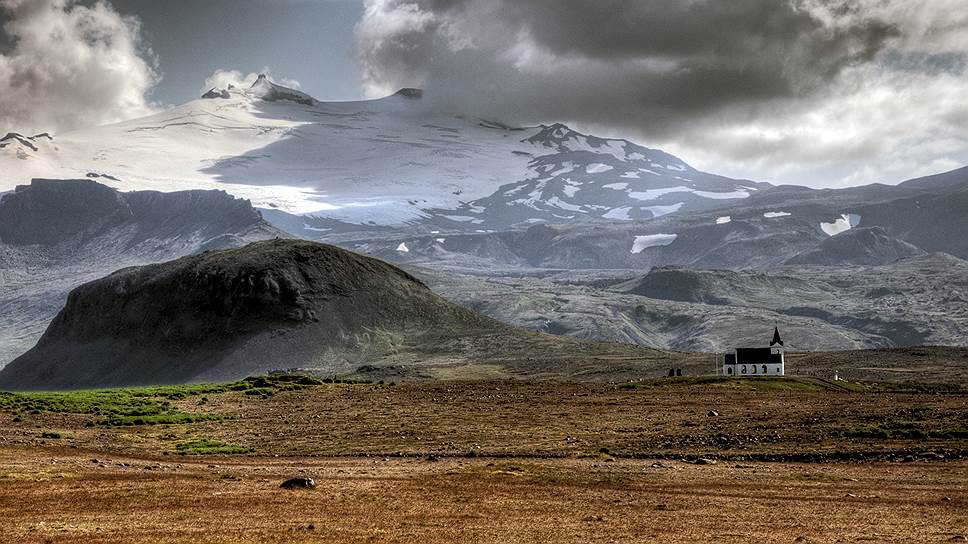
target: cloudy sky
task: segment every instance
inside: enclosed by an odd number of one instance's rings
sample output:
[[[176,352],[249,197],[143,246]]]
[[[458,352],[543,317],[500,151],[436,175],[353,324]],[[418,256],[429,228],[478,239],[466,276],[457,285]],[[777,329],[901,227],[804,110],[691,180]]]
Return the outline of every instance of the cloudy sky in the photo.
[[[139,116],[196,97],[206,86],[264,71],[325,101],[382,96],[405,86],[423,87],[434,106],[519,124],[560,121],[599,135],[623,137],[677,154],[698,168],[735,177],[816,186],[842,186],[881,181],[888,183],[968,165],[968,2],[957,0],[367,0],[114,0],[110,1],[0,0],[0,130],[58,131]]]

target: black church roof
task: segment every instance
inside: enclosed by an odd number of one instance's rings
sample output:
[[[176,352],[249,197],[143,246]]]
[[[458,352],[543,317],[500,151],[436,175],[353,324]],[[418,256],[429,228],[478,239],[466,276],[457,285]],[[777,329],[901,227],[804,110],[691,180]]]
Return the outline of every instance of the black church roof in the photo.
[[[768,347],[764,348],[736,348],[736,364],[779,364],[783,361],[781,353],[773,353],[771,348]]]

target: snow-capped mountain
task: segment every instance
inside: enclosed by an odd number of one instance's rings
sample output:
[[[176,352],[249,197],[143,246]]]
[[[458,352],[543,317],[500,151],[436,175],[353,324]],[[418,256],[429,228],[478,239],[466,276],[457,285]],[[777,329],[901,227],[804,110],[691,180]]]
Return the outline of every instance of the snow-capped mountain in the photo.
[[[767,184],[733,180],[700,172],[676,157],[623,140],[587,136],[562,125],[517,128],[434,110],[417,89],[406,89],[380,100],[323,103],[300,91],[281,86],[262,76],[248,89],[212,89],[199,99],[146,118],[55,135],[9,136],[0,147],[0,193],[35,178],[93,178],[122,190],[223,189],[236,196],[249,199],[258,207],[311,215],[347,226],[400,225],[423,221],[456,229],[504,228],[514,224],[564,220],[582,217],[621,220],[655,217],[682,210],[699,209],[746,197]]]
[[[443,215],[450,220],[490,226],[502,226],[520,223],[557,222],[582,216],[618,220],[647,219],[681,211],[721,206],[721,201],[744,199],[769,184],[735,180],[698,171],[676,157],[662,151],[646,148],[625,140],[604,139],[579,133],[562,124],[540,127],[521,142],[535,146],[528,167],[532,173],[527,179],[502,185],[494,194],[462,205],[454,215]]]

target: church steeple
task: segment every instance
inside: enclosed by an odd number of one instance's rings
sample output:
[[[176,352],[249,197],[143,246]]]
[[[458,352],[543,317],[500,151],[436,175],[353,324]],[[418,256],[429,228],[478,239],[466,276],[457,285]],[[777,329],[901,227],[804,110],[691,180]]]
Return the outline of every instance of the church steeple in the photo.
[[[784,343],[781,338],[778,328],[779,327],[775,327],[772,341],[770,343],[770,347],[773,347],[774,345],[778,345],[782,347]]]

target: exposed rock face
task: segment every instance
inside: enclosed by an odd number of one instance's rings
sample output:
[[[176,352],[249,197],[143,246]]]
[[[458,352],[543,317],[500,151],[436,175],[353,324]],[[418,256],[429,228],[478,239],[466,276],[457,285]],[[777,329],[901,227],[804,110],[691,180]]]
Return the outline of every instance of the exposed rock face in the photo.
[[[309,95],[300,91],[272,83],[265,75],[260,74],[254,84],[250,87],[249,92],[255,96],[263,100],[272,102],[282,100],[286,100],[309,106],[315,105],[317,101]]]
[[[230,98],[230,94],[227,89],[222,89],[212,88],[201,96],[201,98],[206,99],[226,99]]]
[[[447,329],[463,334],[473,330],[505,331],[511,329],[440,299],[415,278],[391,265],[331,246],[302,241],[276,240],[253,243],[243,248],[208,252],[160,264],[128,268],[76,288],[36,346],[0,372],[0,386],[10,388],[58,388],[235,379],[258,372],[295,367],[316,367],[345,372],[353,368],[342,355],[349,352],[379,356],[394,349],[380,343],[393,336],[409,340]]]
[[[423,97],[423,90],[418,88],[402,88],[395,93],[396,96],[400,96],[406,98],[415,99],[419,99]]]
[[[30,186],[18,186],[15,192],[5,195],[0,201],[0,241],[10,244],[24,245],[31,244],[52,245],[80,233],[97,231],[117,225],[131,218],[133,214],[127,203],[120,193],[106,186],[87,180],[34,180]]]
[[[872,227],[868,228],[853,228],[823,241],[816,250],[800,254],[788,260],[787,264],[841,265],[849,264],[860,265],[876,265],[887,264],[901,259],[925,254],[925,252],[912,244],[893,238],[882,227]]]
[[[19,144],[33,151],[38,151],[36,143],[39,139],[54,140],[47,132],[31,136],[25,136],[19,133],[9,132],[0,139],[0,149],[12,144]]]
[[[104,251],[151,253],[156,258],[169,258],[211,247],[225,247],[228,243],[223,237],[235,238],[239,246],[252,240],[286,235],[265,222],[248,201],[234,198],[221,191],[205,191],[199,190],[165,193],[154,191],[121,192],[91,180],[54,180],[36,179],[28,186],[21,186],[0,198],[0,244],[11,246],[44,246],[48,257],[65,253],[72,258],[84,253],[97,260],[105,259]]]

